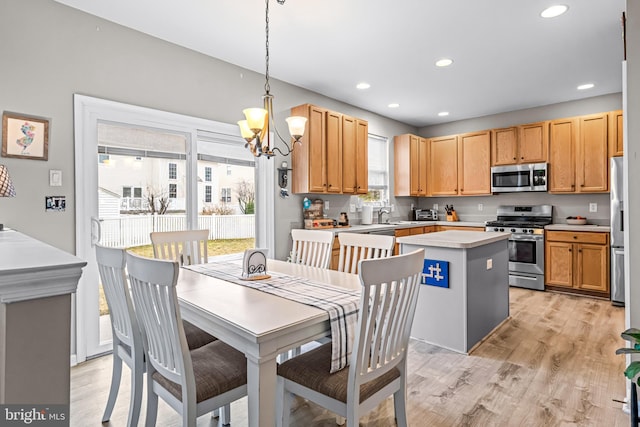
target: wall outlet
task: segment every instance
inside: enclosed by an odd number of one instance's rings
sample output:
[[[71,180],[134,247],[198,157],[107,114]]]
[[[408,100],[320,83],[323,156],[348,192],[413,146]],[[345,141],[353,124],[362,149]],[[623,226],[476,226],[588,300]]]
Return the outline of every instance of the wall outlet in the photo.
[[[390,206],[390,211],[393,212],[395,211],[395,206],[396,205],[392,204]]]
[[[351,213],[355,213],[356,211],[356,205],[354,204],[350,204],[350,211]]]
[[[439,206],[437,205],[439,204],[435,203],[433,205],[433,209],[437,211]]]
[[[414,210],[415,206],[414,203],[411,203],[410,208],[410,210]]]
[[[483,211],[483,205],[484,204],[480,203],[478,205],[478,211]]]
[[[492,268],[492,259],[490,258],[486,260],[486,268],[487,270],[491,270]]]
[[[598,208],[597,203],[589,203],[589,212],[597,212],[598,210]]]
[[[329,201],[324,201],[324,210],[327,211],[330,209],[330,205]]]

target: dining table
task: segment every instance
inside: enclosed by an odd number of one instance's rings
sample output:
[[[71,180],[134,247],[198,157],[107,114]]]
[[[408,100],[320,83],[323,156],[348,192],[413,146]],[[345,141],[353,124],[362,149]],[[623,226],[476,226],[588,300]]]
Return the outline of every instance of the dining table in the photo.
[[[277,356],[315,340],[331,334],[328,311],[226,280],[183,268],[178,277],[177,291],[182,318],[192,323],[245,354],[247,363],[248,425],[252,427],[268,427],[276,424],[276,398]],[[307,279],[312,282],[335,285],[348,291],[359,290],[361,286],[358,275],[276,260],[269,259],[267,263],[267,274],[270,272]]]

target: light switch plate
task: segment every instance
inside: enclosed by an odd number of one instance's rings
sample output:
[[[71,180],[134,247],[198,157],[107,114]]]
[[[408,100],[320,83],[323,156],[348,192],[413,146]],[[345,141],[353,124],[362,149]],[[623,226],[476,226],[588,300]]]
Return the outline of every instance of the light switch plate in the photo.
[[[60,170],[50,170],[50,181],[49,185],[52,186],[62,186],[62,171]]]
[[[490,259],[487,259],[486,264],[486,268],[487,270],[491,270],[492,268],[492,258],[488,258]]]

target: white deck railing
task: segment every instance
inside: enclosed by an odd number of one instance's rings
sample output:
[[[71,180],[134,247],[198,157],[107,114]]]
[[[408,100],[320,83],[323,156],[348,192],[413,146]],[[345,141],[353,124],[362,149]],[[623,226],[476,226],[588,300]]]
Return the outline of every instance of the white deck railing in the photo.
[[[151,244],[150,233],[154,231],[176,231],[186,229],[186,219],[184,215],[124,215],[118,218],[101,219],[101,244],[113,247],[126,247],[147,245]],[[198,215],[198,229],[209,229],[209,240],[255,238],[255,215]]]

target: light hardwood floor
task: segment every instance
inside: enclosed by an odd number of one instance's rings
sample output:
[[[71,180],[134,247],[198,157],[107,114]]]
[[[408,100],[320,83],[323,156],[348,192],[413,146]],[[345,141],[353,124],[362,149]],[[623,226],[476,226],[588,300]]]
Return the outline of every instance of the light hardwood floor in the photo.
[[[629,426],[629,417],[621,409],[625,394],[624,357],[615,355],[615,349],[625,345],[619,334],[624,328],[624,310],[602,300],[511,288],[511,318],[469,355],[462,355],[415,340],[411,340],[409,360],[408,413],[410,426],[545,426]],[[111,373],[111,358],[107,356],[88,361],[71,369],[71,427],[99,426],[106,399]],[[335,415],[299,399],[293,409],[292,425],[315,427],[335,426]],[[360,419],[361,425],[376,427],[394,426],[392,398],[375,410]],[[109,426],[125,426],[128,407],[129,370],[125,367],[119,398]],[[180,426],[180,418],[161,401],[157,426]],[[232,404],[232,426],[246,426],[246,399]],[[198,426],[216,425],[209,416],[199,417]]]

